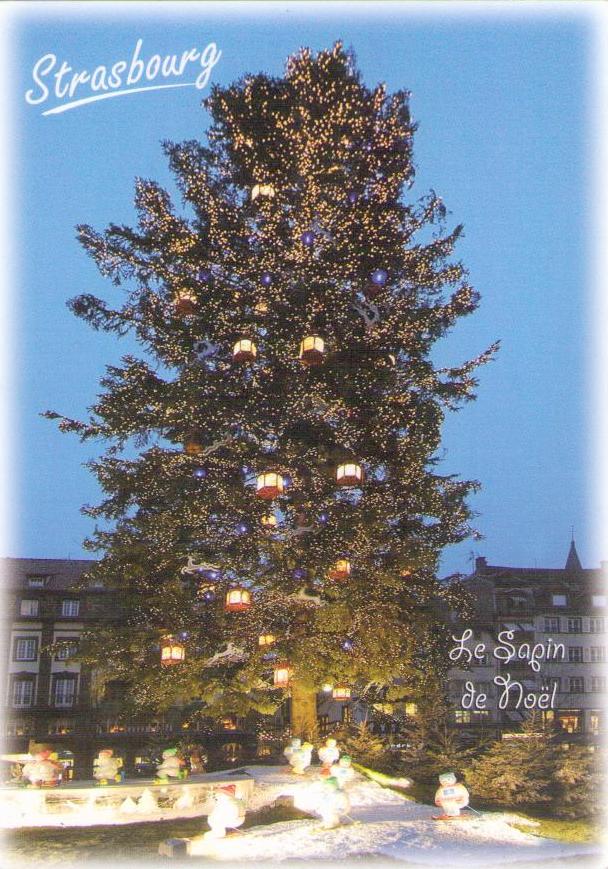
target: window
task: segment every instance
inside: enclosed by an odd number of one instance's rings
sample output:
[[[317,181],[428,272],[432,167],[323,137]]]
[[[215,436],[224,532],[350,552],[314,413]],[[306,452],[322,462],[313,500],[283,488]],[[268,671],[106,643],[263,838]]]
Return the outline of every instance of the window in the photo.
[[[559,693],[561,690],[561,677],[553,676],[548,676],[544,681],[547,687],[547,691],[552,692],[555,686],[557,686],[556,691]]]
[[[473,710],[472,713],[475,718],[479,720],[479,719],[488,718],[489,716],[489,710],[485,709],[481,710]]]
[[[569,677],[569,691],[572,693],[580,693],[584,692],[584,677]]]
[[[22,599],[20,603],[20,615],[23,616],[36,617],[39,613],[39,601],[36,599]]]
[[[606,646],[592,646],[590,650],[590,658],[591,662],[605,662],[606,658]]]
[[[583,647],[577,646],[572,646],[568,648],[568,661],[572,663],[583,663]]]
[[[590,633],[601,633],[605,632],[605,621],[603,617],[590,617]]]
[[[579,710],[569,710],[565,711],[561,711],[557,713],[557,723],[562,730],[568,733],[573,733],[580,732],[581,728],[582,718],[581,714]]]
[[[601,711],[590,711],[588,723],[589,727],[589,732],[595,735],[599,735],[601,731]]]
[[[45,575],[31,575],[27,577],[27,583],[28,587],[33,588],[42,588],[46,586],[49,577]]]
[[[477,656],[473,659],[475,663],[474,662],[473,666],[478,667],[484,667],[488,666],[489,662],[489,653],[486,652],[481,655],[477,657]]]
[[[606,676],[591,676],[591,691],[606,691]]]
[[[30,678],[22,678],[18,677],[13,680],[12,691],[12,705],[15,707],[27,707],[33,705],[34,697],[34,680]]]
[[[62,601],[61,610],[61,615],[65,617],[73,617],[78,616],[79,612],[80,604],[80,600],[71,599],[67,599]]]
[[[343,724],[347,724],[351,722],[352,717],[352,713],[350,705],[343,705],[341,709],[341,720]]]
[[[54,660],[66,660],[74,656],[78,650],[78,638],[57,638],[56,642],[58,645]]]
[[[13,652],[13,661],[36,661],[38,657],[38,637],[18,637],[14,639]]]
[[[558,606],[562,607],[567,605],[567,599],[565,594],[552,594],[552,606]]]
[[[64,718],[50,720],[48,724],[48,730],[47,728],[48,735],[65,735],[73,732],[73,723],[70,719]]]
[[[592,605],[598,607],[606,607],[606,595],[592,595]]]
[[[70,707],[74,705],[75,696],[76,680],[71,677],[60,676],[55,678],[53,694],[53,701],[55,706],[60,707]]]
[[[32,736],[34,733],[34,722],[32,718],[26,717],[28,718],[16,718],[11,721],[7,721],[5,727],[5,734],[7,737],[16,736]]]
[[[544,632],[559,632],[560,628],[560,617],[545,617],[544,622]]]
[[[454,719],[457,724],[466,724],[471,722],[471,714],[470,710],[455,709],[454,712]]]
[[[582,618],[578,617],[574,617],[572,618],[568,618],[568,632],[573,633],[582,633]]]

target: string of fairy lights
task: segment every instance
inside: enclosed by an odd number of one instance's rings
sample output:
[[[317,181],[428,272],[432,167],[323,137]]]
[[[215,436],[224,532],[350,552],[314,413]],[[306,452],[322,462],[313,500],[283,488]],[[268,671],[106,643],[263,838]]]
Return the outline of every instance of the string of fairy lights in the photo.
[[[114,530],[97,531],[89,544],[105,553],[97,570],[120,587],[126,570],[134,593],[120,666],[138,673],[137,691],[143,700],[170,701],[174,691],[188,691],[223,712],[247,695],[261,705],[258,675],[273,670],[272,689],[286,690],[303,675],[318,688],[330,683],[343,698],[359,680],[385,682],[406,675],[417,643],[434,641],[428,602],[439,590],[434,578],[439,551],[469,534],[466,497],[475,484],[436,474],[434,463],[444,411],[471,396],[475,369],[489,354],[438,372],[428,358],[432,345],[479,302],[462,266],[450,260],[461,229],[445,233],[440,226],[446,208],[434,194],[412,205],[401,202],[401,191],[413,184],[412,133],[407,93],[387,94],[384,85],[370,91],[361,82],[352,60],[339,43],[315,56],[305,49],[288,60],[285,77],[249,76],[231,87],[214,89],[206,105],[213,118],[208,148],[195,141],[164,146],[192,219],[178,216],[168,194],[152,181],[136,182],[137,230],[113,225],[104,233],[80,226],[79,239],[104,274],[118,284],[136,281],[124,307],[117,311],[90,295],[73,301],[74,311],[97,327],[120,333],[131,327],[154,362],[128,357],[108,371],[88,425],[62,417],[60,427],[84,437],[106,437],[115,445],[93,467],[108,498],[86,511],[95,519],[114,521]],[[248,654],[234,665],[222,658],[223,696],[212,677],[218,664],[200,668],[231,640]],[[179,571],[192,555],[217,566],[185,580]],[[136,460],[121,457],[116,450],[135,438],[147,446]],[[160,676],[144,652],[155,632],[160,641]],[[133,665],[132,644],[139,644],[141,664]]]

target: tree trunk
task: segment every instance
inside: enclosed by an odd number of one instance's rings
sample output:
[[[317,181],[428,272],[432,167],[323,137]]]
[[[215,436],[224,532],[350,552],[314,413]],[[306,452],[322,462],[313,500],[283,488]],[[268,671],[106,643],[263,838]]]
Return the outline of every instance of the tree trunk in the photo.
[[[299,737],[314,744],[318,733],[316,690],[300,679],[294,678],[291,687],[291,731],[293,736]]]

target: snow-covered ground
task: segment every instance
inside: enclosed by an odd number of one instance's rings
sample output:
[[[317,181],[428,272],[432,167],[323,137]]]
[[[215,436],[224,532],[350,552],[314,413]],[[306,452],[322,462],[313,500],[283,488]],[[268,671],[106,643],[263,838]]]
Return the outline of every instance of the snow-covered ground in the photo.
[[[413,865],[491,867],[516,863],[533,866],[576,865],[580,856],[586,866],[606,866],[597,846],[567,844],[534,836],[516,829],[508,823],[508,814],[488,813],[473,819],[439,822],[433,820],[434,808],[407,800],[398,794],[357,775],[348,791],[351,804],[350,821],[334,830],[321,830],[319,821],[309,820],[283,822],[235,833],[205,849],[205,858],[237,865],[246,863],[262,865],[279,861],[347,861],[373,858],[375,862],[402,862]],[[259,808],[281,794],[296,794],[304,788],[311,788],[318,778],[318,771],[309,770],[303,781],[281,767],[250,767],[246,770],[256,779],[255,794],[249,809]],[[200,856],[191,858],[193,862],[206,859]]]

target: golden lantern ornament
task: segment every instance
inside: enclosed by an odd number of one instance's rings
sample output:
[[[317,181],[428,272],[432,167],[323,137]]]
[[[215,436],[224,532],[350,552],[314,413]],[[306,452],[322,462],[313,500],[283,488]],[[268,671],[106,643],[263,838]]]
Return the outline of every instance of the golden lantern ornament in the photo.
[[[278,522],[276,516],[273,514],[269,514],[261,517],[261,523],[265,530],[271,530],[277,527]]]
[[[299,358],[302,363],[308,366],[313,366],[321,364],[324,358],[325,346],[324,340],[319,336],[311,336],[304,337],[300,344]]]
[[[275,188],[270,184],[257,184],[252,187],[251,194],[251,201],[253,202],[259,197],[274,198],[275,194]]]
[[[252,605],[252,596],[249,590],[241,586],[237,586],[228,590],[226,595],[225,608],[225,612],[241,612],[249,610]]]
[[[287,662],[276,663],[273,669],[273,684],[275,688],[288,688],[292,672],[292,668]]]
[[[196,456],[201,454],[204,450],[204,446],[200,439],[197,435],[194,434],[189,436],[184,443],[184,451],[187,455],[192,456]]]
[[[249,362],[254,361],[257,355],[257,349],[255,344],[251,339],[243,338],[236,342],[233,348],[233,360],[236,362]]]
[[[197,311],[197,299],[193,292],[186,290],[181,290],[175,295],[174,307],[175,313],[179,316],[189,316],[195,314]]]
[[[276,641],[275,635],[270,633],[266,634],[261,634],[258,639],[258,644],[260,647],[264,647],[273,645]]]
[[[339,581],[348,579],[351,573],[351,562],[347,559],[338,559],[329,572],[329,579]]]
[[[274,472],[265,472],[257,476],[256,493],[258,497],[268,500],[272,500],[282,494],[284,490],[284,480],[281,474]]]
[[[349,462],[338,465],[336,472],[336,480],[338,485],[346,487],[351,487],[360,485],[363,480],[363,469],[360,464],[353,462]]]
[[[171,635],[167,635],[161,639],[161,666],[171,666],[185,661],[185,646],[179,642]]]
[[[332,696],[334,700],[343,701],[347,701],[351,699],[351,691],[350,687],[342,685],[338,685],[333,688]]]

